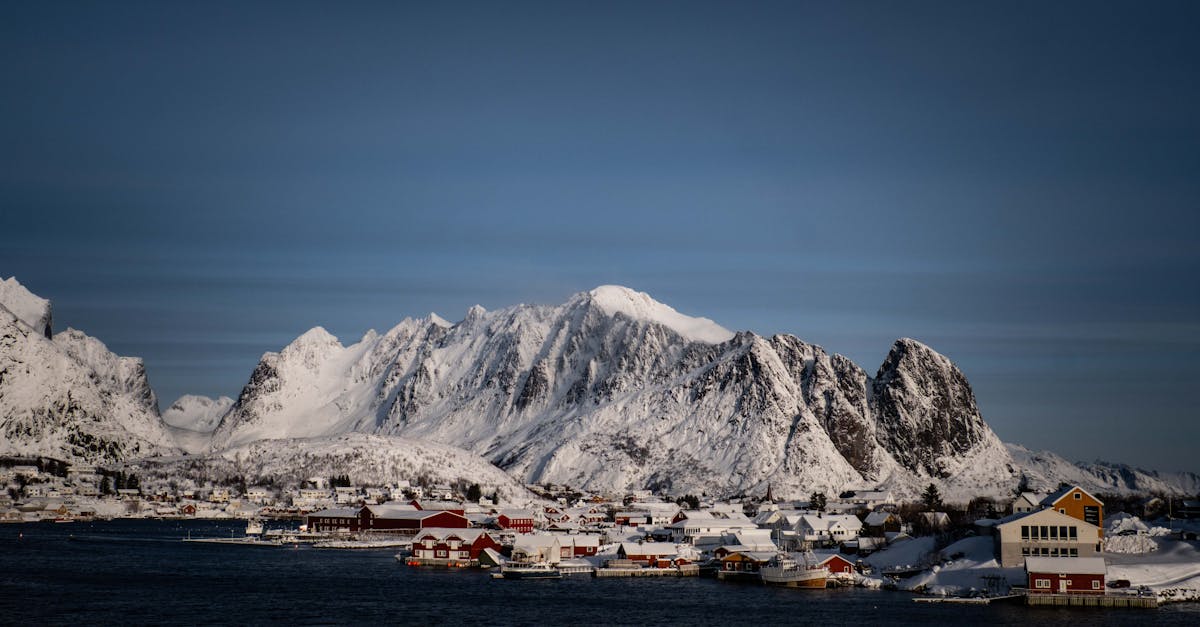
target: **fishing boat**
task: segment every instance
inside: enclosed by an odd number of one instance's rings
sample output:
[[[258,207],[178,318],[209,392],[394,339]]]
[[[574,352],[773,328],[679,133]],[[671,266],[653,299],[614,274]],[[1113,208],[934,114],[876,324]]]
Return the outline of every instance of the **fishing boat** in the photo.
[[[562,575],[560,571],[547,562],[534,562],[532,563],[510,563],[501,567],[501,573],[504,579],[561,579]]]
[[[805,559],[798,559],[786,554],[779,554],[759,570],[763,584],[803,588],[825,589],[829,573],[828,569],[823,566],[814,565],[815,560]]]
[[[264,546],[280,546],[284,543],[277,539],[267,539],[263,537],[264,528],[262,522],[258,520],[250,520],[247,524],[245,535],[241,537],[212,537],[192,538],[189,530],[188,537],[184,538],[184,542],[239,545]]]

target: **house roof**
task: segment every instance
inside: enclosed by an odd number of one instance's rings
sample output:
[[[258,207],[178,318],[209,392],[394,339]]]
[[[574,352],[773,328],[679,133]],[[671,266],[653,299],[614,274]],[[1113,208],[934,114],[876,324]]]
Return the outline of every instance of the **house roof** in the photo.
[[[1100,501],[1099,499],[1082,488],[1074,484],[1069,486],[1064,486],[1051,493],[1041,500],[1040,504],[1045,506],[1052,507],[1067,494],[1076,489],[1092,498],[1093,500]]]
[[[332,508],[309,513],[308,517],[324,517],[357,518],[359,512],[359,508]]]
[[[407,504],[388,503],[388,504],[365,505],[365,506],[376,518],[390,518],[397,514],[404,512],[419,512],[414,506]]]
[[[1028,573],[1087,574],[1097,574],[1102,575],[1106,574],[1106,566],[1104,558],[1098,557],[1026,557],[1025,562],[1025,568]]]
[[[866,516],[864,523],[869,526],[877,526],[885,524],[894,515],[889,512],[872,512]]]
[[[831,514],[822,516],[812,515],[802,515],[800,521],[815,531],[823,531],[828,530],[836,526],[850,530],[862,529],[862,523],[856,516],[845,514]]]
[[[676,545],[672,543],[658,542],[632,543],[626,542],[620,545],[621,550],[627,555],[656,555],[661,556],[674,555],[678,555],[678,549]]]
[[[427,528],[422,530],[419,534],[414,537],[418,540],[431,536],[439,541],[445,539],[450,536],[454,536],[466,542],[473,542],[481,536],[487,533],[485,529],[471,528]]]

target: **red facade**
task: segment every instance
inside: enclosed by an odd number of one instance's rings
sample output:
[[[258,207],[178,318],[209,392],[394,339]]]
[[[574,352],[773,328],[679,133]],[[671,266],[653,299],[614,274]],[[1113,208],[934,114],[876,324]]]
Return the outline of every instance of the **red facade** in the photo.
[[[504,514],[500,514],[496,519],[497,524],[501,529],[512,530],[521,533],[532,533],[534,526],[534,520],[531,518],[511,518]]]
[[[490,548],[499,552],[501,545],[492,536],[485,532],[477,532],[457,534],[441,531],[420,534],[414,539],[413,550],[413,557],[420,559],[477,560],[484,549]]]
[[[854,564],[848,560],[839,555],[833,555],[821,563],[826,566],[830,572],[834,574],[845,573],[854,573]]]
[[[1105,589],[1104,574],[1073,574],[1051,573],[1038,573],[1030,572],[1028,576],[1028,586],[1030,594],[1103,594]]]

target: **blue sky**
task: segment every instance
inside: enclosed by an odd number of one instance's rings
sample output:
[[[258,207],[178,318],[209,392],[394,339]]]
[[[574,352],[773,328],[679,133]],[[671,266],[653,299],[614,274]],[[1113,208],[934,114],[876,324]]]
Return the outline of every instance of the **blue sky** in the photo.
[[[164,406],[181,393],[236,395],[260,356],[319,323],[346,341],[430,310],[456,321],[471,304],[555,303],[602,283],[624,284],[733,329],[792,333],[876,370],[895,337],[916,337],[954,359],[974,385],[983,415],[1002,438],[1078,459],[1113,459],[1155,468],[1193,470],[1200,433],[1192,368],[1200,356],[1200,44],[1194,34],[1200,13],[1192,3],[606,3],[476,4],[8,3],[0,10],[0,271],[55,301],[57,327],[80,327],[122,354],[142,355]]]

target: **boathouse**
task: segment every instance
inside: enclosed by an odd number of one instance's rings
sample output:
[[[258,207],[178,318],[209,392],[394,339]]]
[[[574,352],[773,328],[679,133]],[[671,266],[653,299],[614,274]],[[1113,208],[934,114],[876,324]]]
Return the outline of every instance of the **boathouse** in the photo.
[[[1100,557],[1076,558],[1057,558],[1029,557],[1024,561],[1028,579],[1028,589],[1030,594],[1104,594],[1106,567],[1104,559]]]
[[[851,574],[855,572],[855,567],[853,563],[840,555],[835,554],[826,558],[818,564],[824,566],[829,570],[831,574]]]
[[[466,563],[477,563],[480,555],[485,549],[500,550],[502,546],[484,529],[440,528],[430,528],[422,531],[414,537],[413,548],[413,558],[421,563],[435,564]]]
[[[619,559],[628,560],[649,567],[666,568],[685,562],[679,558],[677,546],[673,543],[655,542],[647,542],[637,543],[628,542],[620,544],[617,554]]]

